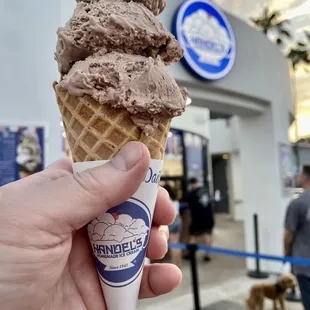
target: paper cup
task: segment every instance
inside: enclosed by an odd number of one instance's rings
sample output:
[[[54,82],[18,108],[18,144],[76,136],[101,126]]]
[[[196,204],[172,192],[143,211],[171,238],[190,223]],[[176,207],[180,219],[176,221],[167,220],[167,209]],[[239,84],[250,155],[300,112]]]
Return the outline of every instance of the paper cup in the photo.
[[[135,310],[137,306],[138,295],[139,293],[142,275],[152,222],[155,205],[159,186],[163,161],[159,160],[152,160],[147,174],[143,182],[136,193],[127,201],[110,209],[106,213],[92,221],[88,226],[88,232],[93,251],[95,258],[98,273],[108,310]],[[98,161],[92,162],[75,163],[73,166],[74,173],[78,174],[88,169],[102,165],[108,161]]]

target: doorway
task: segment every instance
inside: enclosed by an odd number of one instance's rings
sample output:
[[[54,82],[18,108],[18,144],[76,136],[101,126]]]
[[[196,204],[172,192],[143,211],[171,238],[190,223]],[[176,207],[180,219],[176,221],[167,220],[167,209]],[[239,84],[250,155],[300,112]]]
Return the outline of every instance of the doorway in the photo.
[[[220,155],[213,155],[212,157],[213,179],[213,187],[215,191],[220,191],[221,195],[221,199],[220,201],[216,203],[215,210],[216,213],[227,213],[227,215],[230,211],[229,204],[229,190],[227,173],[228,169],[228,155],[226,154]]]

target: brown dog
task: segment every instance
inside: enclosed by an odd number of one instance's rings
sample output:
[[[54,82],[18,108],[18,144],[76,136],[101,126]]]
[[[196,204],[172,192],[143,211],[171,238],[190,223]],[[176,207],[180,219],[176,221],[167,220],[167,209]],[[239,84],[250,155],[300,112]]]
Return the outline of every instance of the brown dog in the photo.
[[[295,289],[297,282],[295,276],[291,274],[287,274],[282,276],[276,283],[263,283],[254,285],[250,290],[250,295],[246,302],[248,310],[264,310],[264,299],[267,298],[272,300],[274,304],[274,310],[277,310],[277,303],[279,302],[281,310],[286,310],[285,300],[286,294],[287,289]]]

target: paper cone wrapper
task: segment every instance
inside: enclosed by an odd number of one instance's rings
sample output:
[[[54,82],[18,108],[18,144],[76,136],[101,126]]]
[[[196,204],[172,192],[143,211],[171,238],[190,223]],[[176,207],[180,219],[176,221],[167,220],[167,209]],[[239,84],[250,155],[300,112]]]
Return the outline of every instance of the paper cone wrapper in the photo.
[[[134,141],[140,141],[148,147],[152,159],[146,177],[137,192],[127,201],[113,208],[93,221],[88,226],[88,232],[95,259],[100,280],[108,310],[136,310],[144,264],[161,174],[166,142],[170,127],[171,120],[167,119],[162,122],[152,136],[145,136],[141,130],[132,121],[128,112],[122,109],[114,109],[108,106],[99,104],[89,96],[79,97],[72,96],[55,83],[54,87],[59,107],[63,117],[64,125],[74,161],[73,168],[75,173],[80,173],[86,170],[103,164],[112,159],[127,142]]]
[[[88,225],[88,232],[96,262],[97,268],[105,298],[108,310],[134,310],[136,309],[141,280],[152,222],[162,167],[162,160],[152,160],[147,174],[143,182],[137,192],[127,201],[109,210],[103,215],[97,218]],[[104,164],[105,161],[75,163],[73,166],[75,173],[79,173],[87,169]]]

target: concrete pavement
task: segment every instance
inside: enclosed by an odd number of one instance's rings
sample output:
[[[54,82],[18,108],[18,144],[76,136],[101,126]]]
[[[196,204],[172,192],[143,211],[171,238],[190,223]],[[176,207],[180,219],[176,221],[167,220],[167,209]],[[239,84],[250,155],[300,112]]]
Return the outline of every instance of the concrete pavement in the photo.
[[[211,263],[204,263],[202,259],[202,252],[198,254],[199,265],[199,276],[201,305],[204,310],[236,310],[245,309],[244,301],[248,293],[249,289],[256,281],[247,277],[244,259],[232,257],[216,255],[212,255],[213,259]],[[149,310],[161,309],[178,310],[194,310],[193,303],[190,268],[188,262],[184,262],[182,269],[183,275],[183,280],[181,285],[173,293],[150,300],[140,301],[138,309]],[[229,216],[217,216],[217,225],[214,236],[214,245],[219,247],[230,248],[240,250],[244,250],[244,240],[242,223],[234,222]],[[301,310],[304,308],[299,304],[288,304],[288,310]],[[272,304],[266,301],[266,310],[272,309]],[[271,276],[267,281],[275,281],[277,276]]]

